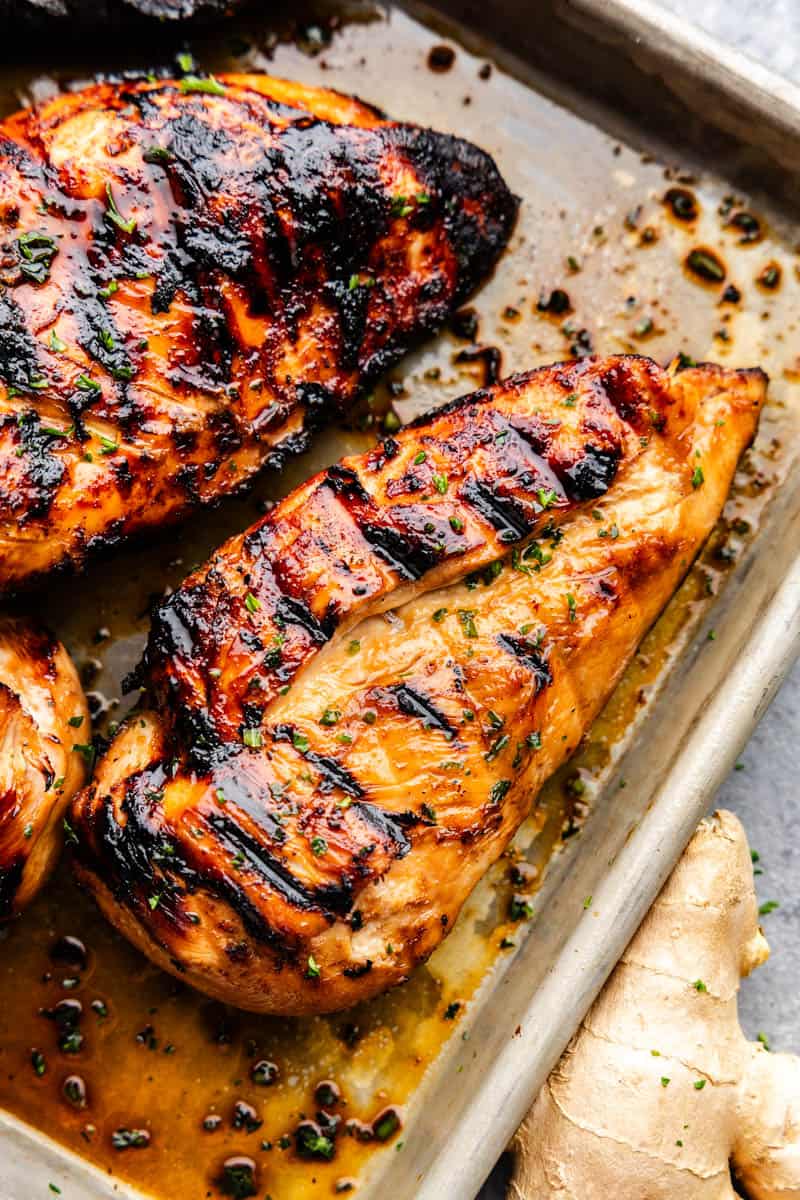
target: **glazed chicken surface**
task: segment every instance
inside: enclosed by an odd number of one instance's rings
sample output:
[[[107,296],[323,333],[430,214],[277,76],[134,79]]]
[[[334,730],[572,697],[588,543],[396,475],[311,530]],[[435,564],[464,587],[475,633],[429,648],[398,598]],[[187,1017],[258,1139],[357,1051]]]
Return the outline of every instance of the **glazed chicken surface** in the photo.
[[[158,609],[139,679],[147,695],[120,731],[72,809],[76,869],[109,918],[154,961],[200,989],[242,1008],[290,1014],[319,1012],[348,1006],[405,979],[447,934],[472,888],[511,840],[545,780],[575,749],[718,518],[740,456],[753,437],[767,387],[764,374],[705,365],[665,371],[646,358],[624,356],[541,368],[464,398],[311,479],[244,534],[233,538]]]
[[[62,848],[65,808],[85,779],[91,739],[90,721],[86,701],[74,667],[64,648],[45,631],[29,622],[3,616],[0,620],[0,924],[19,913],[28,904],[48,876]]]
[[[333,92],[257,75],[94,84],[0,123],[0,591],[21,585],[60,564],[80,565],[92,547],[111,544],[239,488],[261,467],[305,447],[315,426],[346,409],[419,336],[434,330],[490,270],[509,236],[518,207],[488,155],[456,137],[386,120],[370,106]]]

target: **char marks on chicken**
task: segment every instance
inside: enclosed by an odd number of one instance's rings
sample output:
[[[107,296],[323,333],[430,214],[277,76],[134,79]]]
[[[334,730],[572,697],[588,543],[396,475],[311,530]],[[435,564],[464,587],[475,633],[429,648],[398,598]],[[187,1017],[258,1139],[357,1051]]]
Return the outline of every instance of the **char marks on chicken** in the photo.
[[[705,365],[665,371],[643,357],[618,357],[545,367],[463,398],[306,482],[247,532],[231,539],[158,608],[138,683],[146,690],[141,707],[122,727],[72,810],[77,872],[113,922],[157,963],[214,996],[253,1010],[299,1013],[343,1008],[401,981],[445,936],[474,885],[508,845],[547,777],[574,751],[644,636],[686,572],[721,511],[740,455],[752,438],[766,391],[764,374]]]
[[[261,76],[234,76],[96,84],[5,120],[0,132],[0,589],[16,587],[60,564],[80,564],[92,547],[111,544],[242,487],[259,468],[305,448],[315,427],[346,410],[414,340],[435,330],[492,268],[512,229],[517,206],[489,156],[462,139],[385,119],[371,107],[337,93]]]
[[[64,648],[49,633],[33,623],[4,616],[0,620],[0,925],[27,905],[50,874],[64,841],[64,816],[67,805],[86,778],[87,759],[93,754],[89,713],[76,671]]]

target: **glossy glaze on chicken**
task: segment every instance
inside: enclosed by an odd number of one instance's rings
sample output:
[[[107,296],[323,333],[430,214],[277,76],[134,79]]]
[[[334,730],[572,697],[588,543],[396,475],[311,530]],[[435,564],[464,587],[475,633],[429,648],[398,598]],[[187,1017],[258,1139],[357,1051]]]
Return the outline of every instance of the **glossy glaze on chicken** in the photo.
[[[64,839],[64,814],[68,803],[85,780],[87,758],[92,757],[90,721],[86,701],[74,667],[64,648],[50,634],[29,622],[2,617],[0,621],[0,924],[23,909],[45,881],[58,856]]]
[[[489,271],[510,235],[517,207],[489,156],[459,138],[385,120],[369,106],[333,92],[260,76],[228,76],[220,80],[188,76],[183,79],[97,84],[0,124],[0,590],[17,586],[59,564],[80,564],[91,547],[115,542],[241,487],[259,467],[305,447],[315,426],[344,410],[414,339],[435,329]]]
[[[140,679],[149,696],[115,739],[74,809],[77,872],[118,927],[158,963],[212,994],[248,1009],[301,1013],[347,1006],[403,979],[445,936],[470,890],[511,839],[547,776],[573,751],[717,519],[740,454],[752,438],[765,394],[765,376],[706,365],[667,373],[645,358],[623,357],[543,368],[466,398],[308,481],[249,531],[232,539],[157,611]]]

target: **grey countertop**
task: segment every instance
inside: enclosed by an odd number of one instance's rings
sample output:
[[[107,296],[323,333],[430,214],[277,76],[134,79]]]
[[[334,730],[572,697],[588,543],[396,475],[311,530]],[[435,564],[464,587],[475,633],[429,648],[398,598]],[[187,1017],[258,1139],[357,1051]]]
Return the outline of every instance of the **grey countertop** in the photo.
[[[751,1037],[763,1032],[774,1049],[800,1051],[800,900],[796,885],[800,873],[800,662],[790,674],[742,755],[738,765],[716,797],[715,806],[729,808],[740,816],[752,846],[759,854],[757,886],[760,900],[777,900],[781,906],[764,918],[764,928],[772,949],[770,961],[742,984],[739,1007],[743,1027]],[[702,26],[708,32],[800,84],[800,4],[795,0],[658,0],[663,7]],[[479,1200],[502,1200],[506,1190],[507,1164],[500,1163],[480,1194]]]

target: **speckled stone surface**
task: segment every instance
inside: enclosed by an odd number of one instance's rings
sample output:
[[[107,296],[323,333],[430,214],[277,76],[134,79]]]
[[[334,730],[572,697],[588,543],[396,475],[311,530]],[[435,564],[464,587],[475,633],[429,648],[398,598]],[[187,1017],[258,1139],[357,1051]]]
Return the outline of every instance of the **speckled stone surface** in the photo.
[[[772,950],[770,961],[742,984],[739,1007],[743,1024],[750,1037],[764,1032],[773,1048],[800,1052],[800,821],[800,662],[792,671],[716,799],[715,807],[726,807],[738,814],[746,829],[751,845],[759,854],[757,886],[760,901],[777,900],[780,906],[762,919]],[[663,7],[702,26],[705,30],[800,84],[800,3],[796,0],[660,0]],[[507,1164],[500,1164],[480,1194],[479,1200],[502,1200],[506,1190]]]

